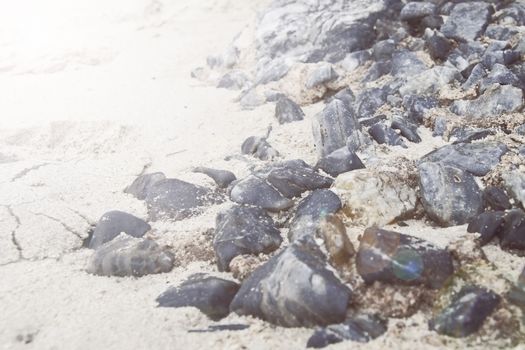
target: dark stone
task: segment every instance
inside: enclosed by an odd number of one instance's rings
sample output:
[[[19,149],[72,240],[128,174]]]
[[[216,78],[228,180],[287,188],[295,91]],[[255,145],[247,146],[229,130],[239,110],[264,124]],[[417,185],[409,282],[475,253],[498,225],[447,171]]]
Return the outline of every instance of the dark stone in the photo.
[[[518,250],[522,251],[525,250],[525,212],[520,209],[514,209],[507,212],[504,217],[504,226],[501,232],[500,237],[500,246],[504,249]]]
[[[485,36],[495,40],[509,40],[515,35],[519,33],[519,31],[515,28],[498,25],[494,24],[490,24],[487,28],[485,32]]]
[[[222,76],[217,86],[219,88],[224,88],[232,90],[239,90],[243,88],[247,84],[249,80],[247,76],[243,72],[236,70],[232,70],[234,71],[229,72]]]
[[[497,142],[480,142],[472,143],[447,145],[429,153],[421,158],[420,162],[438,162],[465,170],[474,175],[479,176],[484,176],[490,171],[499,163],[501,158],[508,150],[505,144]]]
[[[254,205],[275,212],[288,209],[293,205],[292,201],[282,196],[275,188],[268,184],[265,180],[253,175],[251,175],[241,180],[235,184],[231,190],[230,195],[231,200],[240,204]]]
[[[229,313],[229,308],[230,304],[240,287],[237,283],[227,280],[215,277],[206,276],[201,274],[197,274],[191,276],[185,281],[177,287],[171,287],[163,293],[156,299],[159,307],[172,307],[176,308],[183,307],[195,307],[205,314],[211,319],[216,321],[226,317]]]
[[[390,60],[396,48],[396,44],[394,40],[390,39],[386,39],[388,40],[383,40],[376,43],[372,48],[372,55],[376,61],[381,61]]]
[[[392,68],[392,66],[391,61],[381,61],[379,62],[375,62],[369,69],[362,81],[365,82],[369,82],[374,81],[385,75],[390,73]]]
[[[495,236],[499,235],[503,227],[504,221],[504,215],[505,213],[501,211],[495,212],[487,212],[483,213],[476,217],[471,220],[467,228],[467,232],[474,233],[480,233],[480,245],[482,246],[488,244]]]
[[[92,274],[104,276],[116,276],[121,277],[130,276],[139,277],[150,274],[164,273],[171,271],[174,265],[174,255],[165,247],[161,247],[154,241],[150,239],[136,238],[123,234],[97,248],[88,263],[87,272]]]
[[[452,44],[444,35],[439,32],[435,31],[436,32],[429,31],[425,38],[425,45],[431,57],[436,60],[445,60],[448,56],[448,55],[452,48]]]
[[[464,90],[468,90],[478,85],[481,81],[486,75],[486,72],[484,67],[482,63],[478,63],[476,64],[475,64],[470,73],[468,76],[468,79],[464,82],[462,86]]]
[[[393,120],[391,124],[391,128],[395,130],[399,130],[400,134],[411,142],[418,143],[422,141],[420,137],[417,132],[417,126],[413,124],[407,122],[403,119],[398,117]]]
[[[329,345],[339,343],[347,340],[365,343],[380,336],[386,332],[387,328],[387,322],[374,315],[363,314],[348,319],[343,323],[335,325],[331,325],[325,328],[316,330],[314,334],[307,340],[307,348],[323,348]]]
[[[478,118],[494,118],[503,114],[516,112],[522,109],[523,105],[523,93],[521,89],[508,85],[504,85],[494,84],[475,100],[458,100],[453,103],[451,107],[451,111],[456,114],[469,117]]]
[[[483,92],[491,85],[493,84],[508,85],[512,85],[517,87],[521,86],[518,78],[515,74],[502,64],[496,63],[492,68],[491,72],[487,76],[486,78],[481,81],[480,87],[480,91]]]
[[[220,271],[228,271],[231,260],[237,256],[245,254],[256,254],[263,253],[267,254],[277,249],[281,245],[282,239],[279,231],[270,216],[261,208],[235,205],[231,208],[218,214],[216,220],[216,224],[215,235],[213,245],[217,260],[218,267]]]
[[[418,124],[420,124],[424,121],[424,117],[427,111],[433,108],[437,108],[439,104],[437,99],[433,97],[429,96],[409,95],[403,96],[403,106],[405,109],[410,120]]]
[[[498,187],[491,186],[487,186],[483,192],[483,198],[484,208],[496,211],[503,211],[511,208],[511,205],[509,199],[504,190]]]
[[[498,306],[501,300],[500,296],[493,292],[484,288],[471,285],[469,285],[462,288],[453,298],[449,306],[435,316],[429,323],[429,328],[441,334],[453,337],[465,337],[477,332],[481,327],[487,317],[489,317]]]
[[[343,58],[342,55],[356,51],[367,49],[371,47],[376,39],[376,35],[373,27],[370,23],[362,22],[356,22],[349,25],[341,24],[334,27],[325,33],[325,38],[321,44],[325,49],[326,52],[336,54],[331,58],[335,61]]]
[[[346,145],[349,138],[359,144],[359,134],[361,127],[354,114],[353,110],[348,108],[344,102],[338,99],[334,99],[326,105],[322,112],[316,115],[314,127],[314,139],[321,156],[327,155],[336,150]]]
[[[439,15],[430,15],[423,18],[420,23],[420,27],[423,28],[436,29],[440,29],[444,23],[443,18]]]
[[[198,173],[202,173],[212,178],[219,188],[227,188],[232,182],[236,180],[236,176],[232,172],[225,170],[221,170],[204,167],[197,167],[193,169],[193,172]]]
[[[400,19],[403,21],[419,20],[426,16],[433,15],[437,12],[436,4],[425,2],[408,2],[402,9],[400,15]]]
[[[194,329],[188,330],[188,333],[211,333],[225,331],[239,331],[244,330],[249,328],[251,326],[244,324],[221,324],[217,325],[211,325],[209,326],[205,329]]]
[[[311,89],[325,84],[334,80],[338,78],[338,75],[333,68],[331,64],[327,63],[324,63],[319,66],[313,71],[311,73],[308,77],[306,84],[305,83],[306,88]]]
[[[145,199],[147,204],[150,219],[154,221],[162,218],[166,218],[174,220],[181,220],[198,214],[208,205],[221,203],[225,200],[222,195],[206,188],[189,183],[176,179],[166,179],[158,182],[151,186]]]
[[[400,77],[405,78],[415,75],[422,72],[427,69],[426,65],[419,59],[415,53],[408,51],[399,51],[394,53],[392,57],[392,69],[391,74],[396,77]]]
[[[439,224],[445,227],[464,224],[482,212],[482,204],[481,191],[472,175],[458,168],[440,163],[426,162],[419,164],[420,184],[420,192],[423,206],[428,216]]]
[[[288,198],[292,198],[300,196],[303,193],[307,191],[323,188],[328,188],[332,185],[333,180],[318,173],[311,167],[307,165],[304,161],[298,160],[293,160],[291,161],[284,162],[274,167],[267,176],[268,183],[275,187],[281,194]]]
[[[391,231],[382,230],[377,228],[368,228],[362,236],[356,259],[357,271],[368,285],[378,280],[389,284],[410,285],[423,285],[434,289],[442,287],[454,273],[452,257],[448,251],[438,248],[426,241],[414,237]]]
[[[331,176],[335,177],[339,174],[358,169],[366,168],[365,167],[359,157],[353,152],[351,152],[346,146],[334,151],[328,155],[320,159],[317,163],[315,167],[322,170]]]
[[[258,268],[244,281],[239,291],[231,303],[230,310],[240,315],[250,315],[280,326],[289,327],[310,327],[318,325],[325,325],[342,322],[345,318],[348,305],[352,297],[352,291],[346,286],[330,271],[326,268],[326,264],[320,252],[312,253],[311,249],[293,244]]]
[[[407,148],[407,147],[403,140],[394,130],[383,123],[378,123],[370,127],[368,131],[370,135],[377,143],[404,147],[402,148]]]
[[[374,116],[376,112],[381,106],[385,104],[388,93],[384,89],[378,88],[372,88],[363,91],[358,97],[355,104],[355,110],[358,118],[368,118]]]
[[[279,123],[283,124],[304,119],[304,113],[300,107],[300,106],[290,99],[286,97],[282,97],[278,99],[275,109],[275,116]]]
[[[267,137],[261,137],[251,136],[246,139],[241,146],[241,150],[242,154],[253,155],[253,156],[262,160],[270,160],[280,155],[267,141]]]
[[[378,123],[387,121],[387,119],[386,115],[382,114],[381,115],[377,115],[373,117],[369,118],[364,118],[359,120],[359,123],[364,127],[370,127]]]
[[[152,228],[151,226],[143,220],[125,212],[117,211],[111,211],[104,214],[100,219],[95,228],[89,244],[89,248],[95,249],[107,242],[109,242],[123,232],[133,237],[141,237]]]
[[[158,172],[154,173],[142,175],[135,179],[132,184],[123,191],[130,194],[143,201],[146,197],[150,188],[156,183],[167,178],[165,176],[162,172]]]
[[[475,40],[483,34],[489,23],[493,12],[492,7],[487,3],[479,1],[470,1],[467,2],[456,4],[452,10],[447,20],[441,28],[444,35],[461,42],[466,42]]]
[[[459,127],[452,130],[449,135],[449,140],[453,140],[453,144],[467,144],[473,142],[471,141],[479,140],[483,139],[490,135],[494,135],[497,133],[496,129],[479,129],[467,127]]]
[[[508,300],[512,303],[522,308],[523,309],[525,309],[525,267],[524,267],[520,275],[516,284],[510,291],[507,296]]]
[[[350,88],[346,88],[342,90],[341,90],[334,95],[333,98],[341,101],[345,104],[346,108],[350,109],[351,110],[353,105],[355,101],[355,96],[353,92]]]

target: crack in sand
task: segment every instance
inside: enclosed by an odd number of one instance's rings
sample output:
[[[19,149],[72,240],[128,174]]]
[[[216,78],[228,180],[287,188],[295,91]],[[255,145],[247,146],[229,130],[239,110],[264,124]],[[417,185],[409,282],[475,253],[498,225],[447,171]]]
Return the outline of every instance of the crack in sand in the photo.
[[[31,212],[33,215],[46,217],[47,218],[51,220],[60,224],[66,231],[71,233],[81,240],[82,242],[84,238],[83,239],[82,235],[66,224],[59,219],[43,213],[39,213]]]
[[[41,164],[40,164],[27,168],[24,169],[15,175],[10,181],[10,182],[14,182],[24,177],[29,173],[32,171],[38,170],[41,167],[49,165],[51,163],[43,163]]]
[[[10,215],[13,217],[16,223],[16,227],[11,231],[11,240],[18,252],[18,258],[19,259],[14,262],[24,259],[22,248],[16,237],[16,233],[18,229],[19,229],[21,225],[21,221],[19,217],[15,214],[11,206],[7,205],[5,207]]]

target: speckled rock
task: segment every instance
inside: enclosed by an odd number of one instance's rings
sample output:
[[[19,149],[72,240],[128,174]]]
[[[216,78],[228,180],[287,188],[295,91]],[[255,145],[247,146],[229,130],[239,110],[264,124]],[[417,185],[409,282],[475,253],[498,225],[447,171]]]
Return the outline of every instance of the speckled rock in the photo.
[[[512,113],[520,111],[523,106],[523,94],[521,89],[508,85],[504,85],[494,84],[475,100],[463,100],[455,101],[451,107],[451,111],[456,114],[469,117],[480,118],[492,118],[507,113]]]
[[[421,239],[395,232],[372,228],[368,228],[362,236],[356,259],[357,271],[368,284],[379,281],[391,284],[412,285],[422,285],[432,288],[441,288],[452,275],[454,271],[451,254],[447,251],[439,248]]]
[[[155,173],[147,174],[139,176],[138,178],[134,180],[132,184],[125,189],[123,192],[131,194],[137,198],[141,200],[145,199],[149,190],[153,185],[162,180],[166,179],[165,175],[161,172],[157,172]]]
[[[230,195],[230,199],[236,203],[256,206],[275,212],[288,209],[293,205],[293,201],[282,196],[281,193],[269,184],[263,179],[253,175],[251,175],[236,183],[231,190]]]
[[[87,272],[92,274],[106,276],[117,276],[121,277],[128,276],[140,277],[145,275],[152,274],[169,272],[173,268],[174,262],[174,255],[167,249],[159,246],[157,243],[150,239],[135,238],[121,233],[119,236],[97,248],[88,263]]]
[[[317,325],[325,325],[342,322],[345,318],[348,305],[352,297],[352,291],[340,281],[336,277],[332,272],[326,269],[325,264],[320,252],[312,252],[311,249],[296,245],[290,245],[283,251],[258,268],[245,280],[230,306],[231,310],[241,315],[250,315],[284,327],[311,327]]]
[[[304,119],[304,113],[300,107],[300,106],[290,99],[282,95],[277,101],[275,109],[275,116],[279,123],[283,124]]]
[[[125,212],[117,211],[111,211],[106,213],[101,217],[94,230],[91,238],[88,247],[92,249],[96,249],[103,244],[110,241],[116,237],[121,233],[125,233],[130,236],[135,237],[141,237],[152,228],[151,226],[143,220]]]
[[[467,232],[473,233],[475,232],[480,234],[480,245],[484,245],[488,243],[495,237],[500,234],[503,228],[504,222],[504,217],[505,213],[501,211],[497,211],[495,212],[486,212],[479,215],[471,220],[467,228]]]
[[[224,196],[209,189],[176,179],[166,179],[155,183],[148,191],[146,198],[150,220],[155,221],[159,219],[181,220],[198,214],[208,205],[220,203],[224,201]]]
[[[422,141],[417,131],[417,126],[407,121],[400,117],[395,117],[391,124],[391,128],[399,131],[400,135],[404,137],[411,142],[418,143]]]
[[[525,249],[525,212],[520,209],[514,209],[505,213],[504,220],[504,225],[501,231],[500,236],[500,246],[505,249],[510,249],[524,251]]]
[[[377,225],[382,226],[392,222],[398,218],[408,216],[414,211],[417,198],[415,188],[409,184],[397,174],[390,172],[379,172],[375,170],[361,169],[339,175],[336,179],[334,183],[333,189],[340,197],[343,204],[343,211],[354,223],[369,226]]]
[[[332,81],[338,78],[338,75],[333,68],[331,64],[327,63],[322,63],[324,64],[319,65],[315,70],[311,72],[307,79],[306,87],[310,89],[324,84]]]
[[[472,175],[458,168],[438,163],[425,162],[419,165],[420,181],[420,192],[423,206],[428,216],[439,224],[445,227],[464,224],[482,212],[483,208],[481,190]]]
[[[202,173],[212,178],[219,188],[227,188],[232,182],[236,180],[236,176],[232,172],[225,170],[214,169],[206,167],[197,167],[193,169],[193,172]]]
[[[493,11],[490,5],[485,2],[479,1],[470,1],[468,2],[456,4],[452,10],[448,18],[441,29],[444,35],[461,42],[466,42],[474,40],[483,34],[491,18]]]
[[[361,169],[365,168],[365,167],[361,160],[355,153],[351,151],[346,146],[336,150],[324,157],[320,158],[315,167],[321,169],[328,174],[335,177],[343,173],[348,172],[354,170]]]
[[[504,180],[504,184],[507,190],[511,196],[525,208],[525,173],[520,170],[513,170],[505,173],[502,176]]]
[[[191,276],[177,287],[171,287],[163,293],[156,299],[159,307],[195,307],[205,314],[211,319],[216,321],[226,317],[229,313],[229,308],[230,304],[240,287],[237,283],[227,280],[215,277],[208,276],[201,274],[197,274]]]
[[[420,2],[408,2],[402,9],[400,15],[400,20],[407,21],[421,19],[424,17],[435,14],[437,11],[436,5],[432,3]]]
[[[368,132],[373,139],[379,144],[385,144],[393,146],[400,146],[404,148],[407,148],[406,144],[400,136],[390,127],[384,123],[378,123],[373,125],[373,126],[369,128]]]
[[[456,68],[445,66],[435,66],[411,77],[404,85],[399,88],[399,91],[402,96],[411,95],[425,95],[437,93],[450,84],[461,77],[460,73]]]
[[[465,337],[477,332],[481,327],[487,317],[491,315],[498,306],[501,300],[500,296],[493,292],[484,288],[471,285],[469,285],[462,288],[453,298],[451,303],[442,311],[429,321],[429,328],[441,334],[456,337]]]
[[[343,323],[329,326],[325,328],[316,330],[314,334],[307,340],[307,348],[323,348],[331,344],[334,344],[349,340],[357,342],[365,343],[380,336],[386,332],[387,328],[387,322],[374,315],[363,314],[349,318]]]
[[[506,210],[511,208],[511,204],[508,197],[503,189],[493,186],[487,186],[483,191],[482,197],[483,197],[484,208],[496,211],[501,211]]]
[[[271,160],[279,156],[279,154],[268,142],[266,137],[251,136],[246,139],[241,146],[241,150],[242,154],[253,155],[253,156],[262,160]]]
[[[280,232],[275,226],[273,221],[263,209],[254,207],[236,205],[229,209],[218,214],[216,221],[215,237],[213,243],[214,250],[217,258],[217,263],[220,271],[225,271],[229,270],[229,265],[232,259],[239,255],[248,254],[270,253],[278,248],[282,241]]]

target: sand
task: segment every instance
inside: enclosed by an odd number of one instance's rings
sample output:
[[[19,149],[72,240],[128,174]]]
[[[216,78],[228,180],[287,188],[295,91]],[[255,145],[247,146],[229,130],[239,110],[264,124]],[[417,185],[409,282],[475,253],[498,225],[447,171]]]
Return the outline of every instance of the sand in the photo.
[[[224,157],[239,154],[240,145],[247,136],[264,135],[269,124],[274,127],[269,141],[287,158],[302,158],[310,162],[315,160],[310,120],[323,105],[315,104],[305,108],[306,120],[284,126],[276,125],[271,103],[250,111],[241,110],[236,100],[239,93],[213,87],[189,77],[195,66],[203,65],[208,54],[221,52],[239,32],[249,35],[255,22],[256,10],[268,1],[196,0],[192,1],[116,0],[109,2],[100,0],[50,1],[25,0],[0,4],[0,93],[2,97],[0,122],[0,349],[203,349],[302,349],[313,331],[306,329],[282,329],[251,318],[231,315],[219,323],[249,323],[250,329],[236,332],[194,333],[187,330],[204,329],[213,323],[195,309],[156,309],[155,297],[195,272],[208,272],[219,275],[209,259],[211,252],[207,236],[213,227],[216,213],[226,205],[213,206],[201,216],[175,223],[154,222],[152,235],[161,243],[173,246],[177,256],[177,266],[171,273],[135,278],[94,277],[85,272],[86,263],[92,251],[80,248],[90,228],[106,210],[123,210],[146,219],[146,207],[142,202],[122,192],[142,172],[162,171],[167,175],[211,187],[213,182],[203,175],[191,173],[191,167],[203,165],[233,170],[238,177],[245,175],[252,160],[236,157],[227,162]],[[366,348],[400,348],[443,347],[442,339],[429,332],[421,315],[417,314],[399,326],[391,326],[386,335],[368,344]],[[443,246],[449,242],[441,233],[415,222],[402,232],[417,234]],[[503,267],[514,279],[525,260],[502,254],[497,247],[488,246],[492,256],[505,262]],[[423,154],[440,144],[435,139],[418,148],[417,155]],[[447,230],[447,237],[464,234],[465,226]],[[350,232],[353,240],[362,228],[353,228]],[[338,344],[333,349],[347,348],[350,344]]]

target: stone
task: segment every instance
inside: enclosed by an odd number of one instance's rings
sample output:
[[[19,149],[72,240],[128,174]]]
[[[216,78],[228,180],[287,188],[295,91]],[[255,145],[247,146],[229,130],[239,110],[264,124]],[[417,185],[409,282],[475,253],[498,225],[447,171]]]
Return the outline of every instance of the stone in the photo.
[[[176,308],[183,307],[195,307],[208,316],[212,320],[217,321],[225,317],[229,314],[229,308],[230,304],[240,287],[238,283],[220,278],[199,274],[191,276],[177,287],[171,287],[159,296],[156,300],[159,307],[172,307]]]
[[[430,16],[425,16],[421,21],[419,26],[423,29],[440,29],[444,23],[442,16],[438,15],[428,15]]]
[[[345,88],[336,93],[333,97],[333,99],[337,99],[343,102],[348,109],[352,109],[352,107],[355,101],[355,96],[353,92],[350,88]]]
[[[254,175],[250,175],[236,183],[231,190],[230,195],[230,199],[236,203],[257,206],[267,210],[276,212],[288,209],[293,205],[293,201],[284,197],[273,187],[264,180]]]
[[[472,141],[480,140],[484,139],[490,135],[494,135],[497,133],[497,129],[484,129],[467,127],[462,125],[461,127],[457,127],[453,129],[449,134],[449,141],[453,141],[453,144],[468,144],[474,142]]]
[[[523,106],[523,94],[521,89],[508,85],[494,84],[475,100],[459,100],[454,102],[451,107],[451,111],[456,114],[463,116],[477,118],[493,118],[506,113],[512,113],[520,111]]]
[[[369,50],[362,50],[347,54],[345,58],[340,62],[341,67],[349,73],[364,65],[371,57]]]
[[[524,267],[516,283],[508,294],[507,299],[512,303],[522,308],[523,309],[525,309],[525,267]]]
[[[502,156],[509,151],[505,144],[498,142],[479,142],[477,143],[458,143],[441,147],[436,150],[429,153],[421,158],[420,163],[426,162],[441,163],[464,170],[476,176],[484,176],[490,171],[499,163]]]
[[[385,75],[389,74],[390,73],[392,69],[392,65],[391,61],[382,61],[378,62],[375,62],[369,69],[367,73],[362,80],[364,82],[369,82],[374,81]]]
[[[377,281],[397,285],[421,285],[435,289],[441,288],[452,276],[454,272],[452,256],[447,250],[441,249],[421,239],[395,232],[374,228],[367,228],[362,236],[356,259],[357,271],[368,285]]]
[[[432,58],[436,60],[445,60],[448,56],[448,55],[452,48],[452,43],[441,33],[437,31],[433,31],[429,29],[425,32],[425,46],[429,53]]]
[[[369,128],[368,132],[373,139],[379,144],[385,144],[393,146],[400,146],[404,148],[408,148],[407,147],[402,138],[390,127],[383,123],[378,123],[373,125],[373,126]]]
[[[503,211],[511,208],[511,204],[508,197],[503,189],[493,186],[487,186],[483,191],[482,197],[483,197],[484,208],[496,211]]]
[[[489,23],[493,11],[490,5],[485,2],[479,1],[471,1],[463,3],[459,3],[454,6],[449,16],[441,29],[444,35],[459,42],[465,42],[472,41],[478,38],[483,34]]]
[[[500,233],[500,246],[504,249],[516,250],[523,251],[525,250],[525,212],[520,209],[514,209],[507,212],[504,217],[504,225],[502,230]]]
[[[446,227],[465,224],[483,211],[481,191],[473,176],[462,169],[440,163],[425,162],[419,164],[420,184],[420,193],[423,206],[428,216],[437,223],[442,226]]]
[[[515,28],[503,26],[495,24],[489,24],[485,32],[485,36],[492,39],[497,40],[509,40],[515,35],[519,33],[519,31]]]
[[[388,60],[392,59],[392,55],[395,51],[397,45],[396,44],[394,40],[390,39],[386,39],[386,40],[379,41],[373,45],[372,50],[372,55],[376,62]]]
[[[263,209],[254,207],[236,205],[231,208],[218,214],[216,220],[215,237],[214,235],[213,246],[217,260],[219,271],[228,271],[231,260],[237,256],[248,254],[270,253],[276,250],[281,245],[282,239],[279,231],[271,218]]]
[[[192,170],[196,173],[201,173],[206,175],[213,179],[219,188],[227,188],[232,182],[236,180],[236,176],[231,172],[226,170],[222,170],[214,169],[206,167],[197,167]]]
[[[321,169],[325,172],[331,176],[335,177],[343,173],[358,169],[363,169],[365,167],[361,160],[355,153],[351,151],[346,146],[341,148],[334,151],[326,156],[321,158],[316,164],[315,168]]]
[[[186,332],[190,333],[212,333],[226,331],[240,331],[248,329],[250,327],[249,325],[241,324],[221,324],[217,325],[209,325],[207,328],[203,329],[191,329]]]
[[[349,318],[343,323],[335,325],[331,325],[325,328],[316,330],[312,336],[307,340],[307,348],[323,348],[329,345],[339,343],[347,340],[365,343],[380,336],[386,332],[387,328],[387,322],[374,315],[363,314]]]
[[[467,232],[472,233],[480,233],[480,245],[482,246],[488,244],[492,239],[500,234],[503,228],[504,222],[504,217],[505,213],[501,211],[494,212],[486,212],[482,213],[476,217],[471,220],[467,228]]]
[[[450,304],[429,321],[429,328],[441,334],[457,338],[461,337],[465,337],[475,333],[481,328],[485,320],[491,315],[501,302],[501,297],[495,293],[491,291],[481,287],[473,285],[467,285],[462,288],[453,298]]]
[[[334,182],[333,189],[340,197],[343,204],[343,211],[347,217],[351,219],[354,224],[369,226],[382,226],[393,222],[400,218],[409,216],[414,212],[417,200],[417,196],[414,184],[411,184],[398,174],[391,172],[366,169],[360,169],[339,175]]]
[[[486,71],[484,66],[480,63],[479,63],[475,65],[474,66],[468,75],[468,78],[462,85],[463,90],[468,90],[479,85],[483,79],[486,75]]]
[[[355,255],[355,250],[347,235],[345,226],[341,219],[340,219],[335,215],[329,214],[321,218],[317,231],[317,236],[322,238],[331,264],[336,267],[341,267],[349,264],[350,259]]]
[[[332,272],[327,269],[320,252],[313,252],[304,246],[292,244],[258,268],[243,282],[239,291],[231,303],[230,310],[240,315],[250,315],[280,326],[289,327],[310,327],[318,325],[325,325],[342,322],[345,318],[347,308],[352,298],[352,291],[339,280]]]
[[[291,67],[285,60],[279,59],[272,60],[265,58],[257,63],[255,79],[255,85],[263,85],[269,83],[273,81],[277,81],[284,77],[289,71]]]
[[[109,242],[120,234],[125,233],[130,236],[140,238],[151,229],[151,226],[143,220],[130,214],[120,211],[110,211],[103,215],[98,222],[94,230],[88,246],[90,249],[95,249],[107,242]]]
[[[279,123],[282,124],[289,123],[294,121],[303,120],[305,115],[300,106],[290,99],[283,96],[277,100],[275,111],[275,116]]]
[[[406,21],[419,20],[425,17],[430,15],[434,15],[437,11],[436,5],[432,3],[420,2],[408,2],[402,9],[400,14],[400,18],[402,21]]]
[[[408,51],[399,51],[394,53],[392,57],[392,69],[391,74],[396,77],[400,77],[404,78],[411,77],[420,73],[427,69],[426,65],[419,59],[415,53]]]
[[[386,103],[387,93],[384,89],[378,88],[365,89],[358,97],[355,104],[355,108],[356,114],[358,119],[373,117],[378,109]]]
[[[119,236],[97,248],[89,260],[87,268],[87,272],[92,274],[104,276],[116,276],[121,277],[130,276],[139,277],[150,274],[165,273],[171,271],[174,265],[174,256],[166,247],[161,247],[154,241],[150,239],[135,238],[125,234],[120,234]]]
[[[265,98],[259,94],[255,88],[249,88],[249,89],[242,91],[239,97],[239,102],[241,106],[244,110],[251,110],[265,103]]]
[[[510,70],[502,64],[496,63],[492,68],[492,69],[485,79],[482,80],[480,86],[480,92],[483,92],[488,89],[491,85],[495,84],[506,85],[511,85],[519,88],[520,84],[518,77]]]
[[[424,120],[425,114],[430,110],[434,108],[438,107],[438,100],[432,96],[404,95],[402,104],[407,113],[408,118],[412,121],[418,124],[422,124]]]
[[[310,73],[307,79],[306,84],[306,88],[311,89],[323,85],[332,81],[338,78],[338,75],[333,68],[331,64],[327,63],[323,63]]]
[[[243,154],[252,155],[257,158],[261,160],[271,160],[279,156],[279,154],[268,142],[266,137],[261,137],[251,136],[246,139],[241,146],[241,153]]]
[[[418,143],[422,141],[417,131],[417,125],[410,123],[403,119],[399,117],[394,117],[391,124],[391,128],[400,132],[400,135],[404,137],[411,142]]]
[[[201,213],[207,205],[218,204],[224,201],[223,195],[215,192],[204,187],[199,186],[177,179],[165,179],[154,184],[150,189],[145,200],[147,204],[149,216],[150,220],[155,221],[159,219],[170,219],[175,221],[182,220]]]
[[[141,200],[145,199],[150,188],[156,183],[167,178],[165,176],[162,172],[155,172],[157,173],[145,174],[140,176],[134,180],[132,184],[125,189],[124,192],[131,194],[137,198]]]
[[[323,110],[315,116],[313,126],[314,139],[316,147],[320,156],[325,156],[336,150],[346,146],[348,138],[359,139],[359,134],[361,127],[352,110],[348,108],[344,102],[338,99],[334,99],[327,104]]]
[[[323,188],[328,188],[332,185],[333,181],[332,179],[322,175],[317,172],[311,167],[301,160],[294,160],[281,163],[274,167],[267,176],[268,183],[277,189],[281,194],[290,199],[299,196],[304,192]]]
[[[504,185],[508,193],[519,203],[521,203],[521,206],[525,208],[525,173],[521,170],[511,170],[502,174],[503,182],[504,180]]]
[[[401,96],[412,95],[425,95],[437,93],[455,81],[460,79],[461,75],[456,68],[445,66],[435,66],[435,67],[425,70],[420,73],[413,76],[401,87],[399,89]]]
[[[245,73],[241,71],[237,70],[232,70],[222,76],[218,83],[217,88],[224,88],[232,90],[239,90],[245,87],[249,83],[249,79]]]
[[[337,25],[325,32],[324,39],[321,44],[327,52],[333,56],[328,61],[337,61],[343,58],[345,53],[349,53],[370,48],[373,44],[376,38],[375,32],[371,23],[364,21],[360,22],[356,22],[349,25],[345,24]]]

